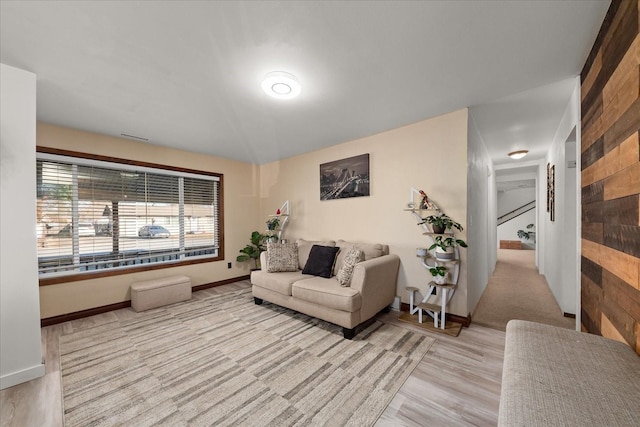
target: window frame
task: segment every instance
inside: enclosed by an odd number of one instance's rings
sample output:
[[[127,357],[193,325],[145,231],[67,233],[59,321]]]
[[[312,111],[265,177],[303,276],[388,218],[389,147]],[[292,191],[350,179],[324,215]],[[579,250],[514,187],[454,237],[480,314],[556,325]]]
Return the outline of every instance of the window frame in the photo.
[[[49,154],[73,158],[100,161],[111,163],[115,166],[119,164],[143,168],[149,168],[161,171],[163,170],[188,174],[215,177],[219,180],[218,203],[218,231],[219,243],[217,256],[153,263],[110,269],[103,269],[42,278],[39,279],[39,286],[45,286],[63,283],[130,274],[137,272],[148,271],[204,263],[224,261],[224,175],[220,173],[198,170],[114,157],[79,152],[68,150],[40,146],[36,146],[36,154]]]

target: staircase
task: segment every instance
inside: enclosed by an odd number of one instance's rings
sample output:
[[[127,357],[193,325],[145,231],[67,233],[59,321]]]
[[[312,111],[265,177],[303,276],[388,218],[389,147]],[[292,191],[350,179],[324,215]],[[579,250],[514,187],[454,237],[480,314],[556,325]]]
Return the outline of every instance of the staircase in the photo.
[[[509,221],[512,219],[517,217],[533,209],[535,209],[536,205],[536,201],[534,200],[523,205],[497,218],[497,225],[500,225]]]

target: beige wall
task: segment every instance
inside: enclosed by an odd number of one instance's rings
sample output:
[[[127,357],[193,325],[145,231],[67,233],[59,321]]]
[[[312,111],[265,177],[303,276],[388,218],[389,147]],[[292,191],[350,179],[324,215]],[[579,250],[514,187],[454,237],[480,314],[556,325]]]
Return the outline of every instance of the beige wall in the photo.
[[[466,231],[458,235],[466,241],[467,192],[467,109],[458,111],[378,134],[261,166],[260,205],[263,230],[267,215],[274,212],[286,199],[290,199],[292,216],[284,237],[292,240],[297,238],[318,239],[330,238],[385,243],[390,245],[390,251],[402,257],[397,292],[405,303],[409,301],[405,286],[416,286],[425,291],[431,276],[421,265],[415,254],[415,248],[428,246],[428,238],[423,235],[410,213],[403,210],[409,200],[410,187],[422,189],[449,215],[462,224]],[[338,200],[320,201],[319,188],[319,164],[365,153],[370,153],[371,196]],[[468,315],[467,296],[466,249],[461,249],[463,261],[458,290],[449,308],[452,313],[464,316]]]
[[[41,123],[37,125],[37,145],[42,146],[121,158],[220,173],[224,174],[224,203],[225,261],[220,261],[116,276],[40,287],[40,303],[41,317],[46,318],[130,300],[129,286],[132,282],[175,274],[184,274],[190,277],[194,286],[247,275],[250,267],[249,263],[238,264],[234,261],[239,251],[248,241],[251,231],[260,226],[258,188],[260,170],[258,166],[230,160],[102,135]],[[227,262],[232,262],[232,269],[227,269]]]

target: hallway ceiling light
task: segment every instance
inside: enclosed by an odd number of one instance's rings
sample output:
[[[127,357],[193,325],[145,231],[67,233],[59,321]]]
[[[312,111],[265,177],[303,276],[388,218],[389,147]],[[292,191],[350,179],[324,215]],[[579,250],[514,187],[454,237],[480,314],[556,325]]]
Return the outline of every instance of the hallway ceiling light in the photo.
[[[295,76],[289,73],[281,71],[274,71],[266,75],[262,83],[262,89],[270,96],[280,99],[289,99],[294,98],[301,93],[301,87]]]
[[[520,159],[526,156],[528,152],[528,150],[520,150],[518,151],[511,152],[507,155],[511,158],[514,159]]]

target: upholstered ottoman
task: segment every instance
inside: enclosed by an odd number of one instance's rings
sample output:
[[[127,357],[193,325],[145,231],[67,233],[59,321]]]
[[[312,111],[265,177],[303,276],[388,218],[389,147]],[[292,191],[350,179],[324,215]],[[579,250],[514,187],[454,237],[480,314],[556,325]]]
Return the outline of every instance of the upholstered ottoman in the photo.
[[[161,278],[151,280],[136,282],[131,285],[131,300],[132,308],[137,312],[151,309],[166,305],[191,299],[192,290],[190,278],[186,276],[173,276],[169,277]]]

